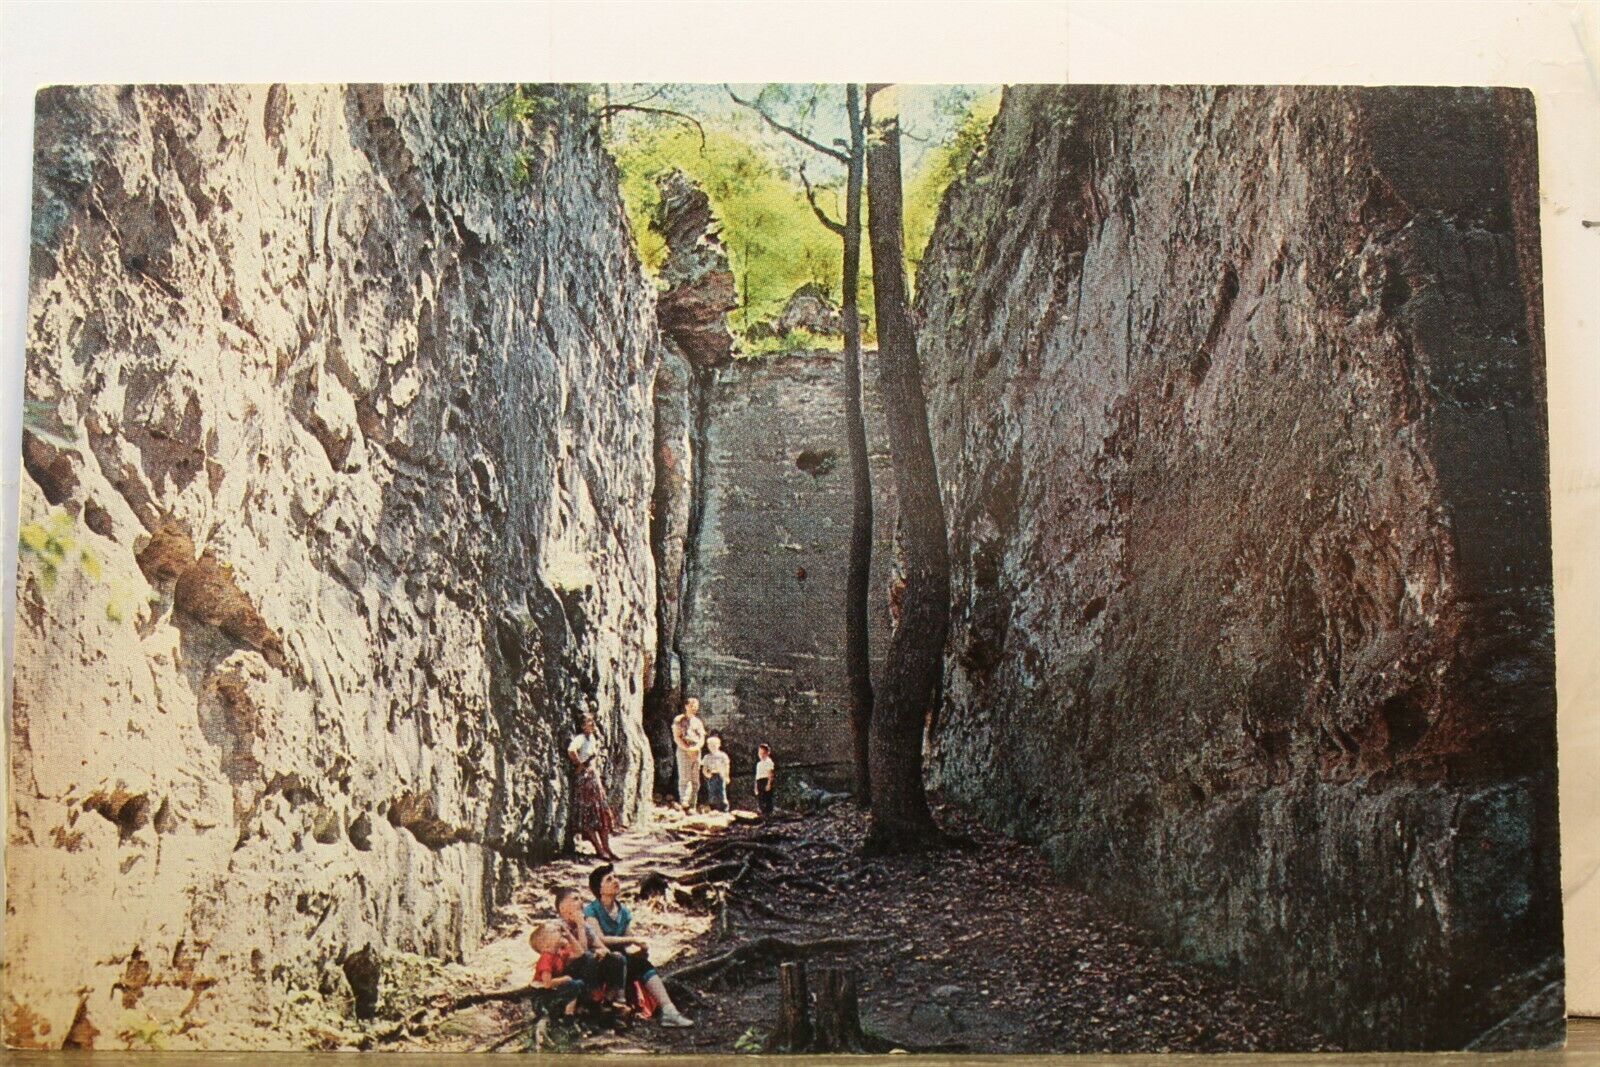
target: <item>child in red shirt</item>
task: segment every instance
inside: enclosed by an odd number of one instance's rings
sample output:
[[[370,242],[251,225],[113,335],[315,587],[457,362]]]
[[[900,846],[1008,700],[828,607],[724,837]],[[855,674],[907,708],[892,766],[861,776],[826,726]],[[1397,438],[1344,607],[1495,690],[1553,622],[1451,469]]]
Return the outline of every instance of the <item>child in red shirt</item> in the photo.
[[[587,991],[585,982],[565,972],[570,960],[580,955],[579,948],[567,932],[564,924],[558,921],[548,921],[534,928],[529,937],[530,946],[539,954],[534,973],[532,985],[542,989],[560,991],[559,1002],[564,1003],[564,1014],[569,1017],[576,1013],[578,1003]]]

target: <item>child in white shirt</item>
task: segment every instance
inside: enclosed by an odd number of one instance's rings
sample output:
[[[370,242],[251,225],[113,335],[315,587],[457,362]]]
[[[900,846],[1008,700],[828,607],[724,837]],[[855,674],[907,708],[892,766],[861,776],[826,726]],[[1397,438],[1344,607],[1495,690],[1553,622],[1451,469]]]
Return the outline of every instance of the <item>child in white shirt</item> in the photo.
[[[775,764],[770,746],[764,743],[758,746],[758,761],[756,765],[754,785],[760,812],[763,816],[773,815],[775,790]]]
[[[730,810],[727,795],[728,786],[731,780],[731,761],[727,753],[721,751],[721,738],[714,735],[705,739],[706,751],[700,761],[700,770],[706,781],[708,803],[713,809],[724,812]]]

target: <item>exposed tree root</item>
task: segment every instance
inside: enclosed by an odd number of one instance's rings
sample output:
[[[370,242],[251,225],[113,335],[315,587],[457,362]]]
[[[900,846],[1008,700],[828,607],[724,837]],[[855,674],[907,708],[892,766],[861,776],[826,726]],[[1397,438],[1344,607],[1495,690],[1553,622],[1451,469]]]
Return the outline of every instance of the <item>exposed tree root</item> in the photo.
[[[780,962],[807,957],[814,954],[850,948],[864,944],[879,943],[889,939],[885,937],[831,937],[805,941],[793,941],[771,936],[764,936],[741,944],[727,951],[676,969],[671,976],[675,981],[704,983],[716,979],[731,970],[762,961]]]
[[[706,858],[737,852],[755,853],[764,856],[770,856],[780,861],[785,861],[793,858],[789,850],[764,841],[744,838],[725,838],[714,840],[703,846],[695,849],[697,854]]]
[[[731,897],[729,902],[732,906],[781,923],[814,924],[819,921],[806,916],[796,915],[773,906],[758,898],[745,895]]]
[[[742,862],[736,861],[721,862],[708,867],[688,871],[675,879],[680,886],[692,886],[723,881],[731,881],[749,868],[749,860]]]
[[[871,858],[918,853],[972,848],[973,844],[970,839],[945,832],[931,822],[922,827],[886,826],[874,821],[862,847],[862,856]]]
[[[429,1028],[436,1026],[449,1016],[472,1007],[490,1003],[520,1000],[533,997],[542,991],[538,986],[526,985],[512,989],[468,994],[442,1003],[438,1002],[415,1010],[400,1021],[371,1036],[369,1040],[371,1044],[388,1044],[418,1035]]]

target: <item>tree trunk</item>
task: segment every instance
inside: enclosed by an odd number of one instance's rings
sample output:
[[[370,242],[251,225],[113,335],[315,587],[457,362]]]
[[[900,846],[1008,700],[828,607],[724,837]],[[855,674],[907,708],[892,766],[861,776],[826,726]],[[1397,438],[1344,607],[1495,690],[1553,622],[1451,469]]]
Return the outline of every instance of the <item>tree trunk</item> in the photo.
[[[869,745],[874,697],[870,671],[867,610],[873,540],[872,485],[862,400],[861,333],[859,301],[862,225],[861,212],[866,148],[858,86],[847,85],[847,110],[851,133],[844,234],[843,301],[844,356],[842,360],[846,403],[845,429],[852,476],[852,520],[845,603],[845,662],[848,682],[857,797],[865,804],[871,801]]]
[[[805,965],[803,961],[793,961],[779,964],[780,1001],[778,1025],[769,1043],[771,1051],[798,1052],[809,1049],[812,1034]]]
[[[940,688],[950,600],[950,570],[943,508],[930,436],[915,335],[909,311],[903,259],[902,202],[898,118],[891,99],[871,105],[868,163],[869,231],[873,260],[880,391],[886,414],[892,462],[899,503],[905,570],[901,618],[892,636],[872,715],[869,755],[871,783],[871,825],[866,844],[869,852],[913,851],[943,842],[928,809],[922,774],[925,724]]]
[[[855,972],[844,969],[825,969],[820,972],[816,1000],[812,1040],[810,1051],[822,1053],[833,1052],[866,1052],[866,1041],[860,1023]]]

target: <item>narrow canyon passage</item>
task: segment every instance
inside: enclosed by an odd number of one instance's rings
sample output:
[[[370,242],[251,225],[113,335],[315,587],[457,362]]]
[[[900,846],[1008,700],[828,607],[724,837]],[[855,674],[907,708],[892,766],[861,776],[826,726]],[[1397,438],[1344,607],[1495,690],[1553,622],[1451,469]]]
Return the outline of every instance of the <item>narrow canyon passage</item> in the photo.
[[[39,94],[8,825],[5,1026],[26,1047],[521,1047],[529,1041],[749,1050],[776,1024],[779,960],[854,967],[870,1043],[980,1051],[1499,1048],[1550,1045],[1563,1026],[1545,411],[1532,99],[1512,90],[1023,86],[1006,89],[929,202],[912,309],[927,411],[896,434],[931,441],[938,483],[901,525],[872,353],[863,376],[875,519],[867,638],[880,672],[897,601],[896,526],[948,534],[950,613],[929,708],[902,702],[890,754],[922,770],[940,819],[973,847],[891,860],[862,858],[863,815],[850,788],[842,602],[851,509],[838,329],[771,331],[801,295],[790,278],[751,321],[750,218],[718,213],[688,173],[702,146],[662,166],[663,128],[630,145],[585,86],[58,86]],[[698,1029],[529,1030],[527,926],[552,912],[552,885],[584,886],[592,863],[573,833],[603,791],[616,815],[627,891]],[[671,719],[691,695],[731,756],[735,806],[748,806],[758,743],[774,749],[780,819],[672,814]],[[580,792],[570,742],[586,718],[598,733],[604,785]],[[729,167],[815,224],[815,203],[763,167]]]
[[[1334,1047],[1317,1028],[1264,993],[1178,961],[1053,870],[1040,850],[985,830],[952,807],[940,816],[973,838],[973,848],[910,858],[864,861],[857,857],[866,817],[857,804],[828,795],[850,788],[841,609],[850,506],[847,469],[840,463],[839,354],[816,352],[733,363],[706,382],[699,540],[686,547],[689,589],[677,644],[689,696],[698,696],[709,732],[720,734],[734,759],[736,808],[750,809],[749,778],[757,742],[772,743],[783,768],[782,820],[771,824],[684,817],[663,806],[642,811],[635,825],[614,839],[629,894],[658,875],[690,879],[695,887],[633,903],[637,926],[699,1026],[679,1033],[638,1021],[621,1027],[546,1025],[535,1035],[526,1001],[490,1001],[390,1030],[384,1045],[454,1050],[523,1047],[716,1052],[741,1051],[776,1025],[778,1008],[777,965],[794,945],[810,967],[857,970],[864,1031],[897,1048],[958,1051],[1313,1049]],[[483,947],[406,1004],[441,1003],[523,985],[534,963],[525,932],[538,918],[552,916],[551,891],[560,884],[582,888],[596,859],[581,851],[530,871],[497,916]],[[895,513],[875,389],[867,395],[878,507],[871,625],[879,656],[890,619],[886,594]],[[681,980],[669,976],[713,964],[732,953],[732,963]]]

